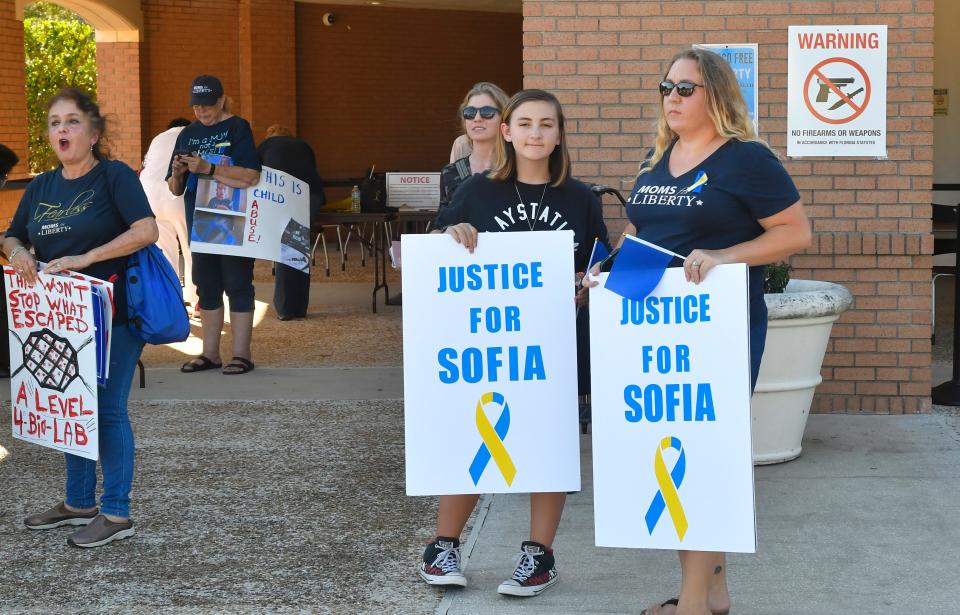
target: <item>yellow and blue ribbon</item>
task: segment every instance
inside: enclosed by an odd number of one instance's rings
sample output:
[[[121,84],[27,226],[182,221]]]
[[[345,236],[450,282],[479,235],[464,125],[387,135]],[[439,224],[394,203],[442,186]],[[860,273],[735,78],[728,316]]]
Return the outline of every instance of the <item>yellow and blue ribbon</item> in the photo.
[[[674,437],[664,437],[656,451],[654,463],[655,474],[659,489],[652,501],[645,516],[645,520],[648,530],[651,535],[665,508],[668,510],[677,533],[678,539],[682,541],[688,528],[688,524],[683,507],[679,499],[677,490],[682,483],[685,473],[685,453],[680,440]],[[662,452],[670,448],[675,449],[680,454],[672,470],[668,473]]]
[[[495,392],[489,392],[482,395],[476,407],[476,422],[477,428],[483,442],[479,448],[469,468],[470,476],[476,486],[481,476],[492,457],[504,478],[507,485],[511,485],[516,474],[516,469],[503,442],[508,432],[510,421],[509,407],[502,394]],[[484,410],[484,406],[491,403],[496,403],[503,407],[495,426],[491,424]]]

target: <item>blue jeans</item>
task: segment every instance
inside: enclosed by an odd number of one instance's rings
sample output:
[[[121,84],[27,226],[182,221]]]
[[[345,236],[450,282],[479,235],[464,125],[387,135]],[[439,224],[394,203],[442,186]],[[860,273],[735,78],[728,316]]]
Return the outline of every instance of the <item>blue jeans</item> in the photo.
[[[109,376],[104,387],[98,387],[99,453],[103,476],[103,492],[100,509],[102,513],[119,517],[129,517],[130,492],[132,487],[134,464],[134,437],[127,410],[127,404],[133,376],[144,342],[132,334],[125,323],[114,327],[112,332]],[[65,503],[74,508],[91,508],[96,505],[96,461],[65,453],[67,471]]]

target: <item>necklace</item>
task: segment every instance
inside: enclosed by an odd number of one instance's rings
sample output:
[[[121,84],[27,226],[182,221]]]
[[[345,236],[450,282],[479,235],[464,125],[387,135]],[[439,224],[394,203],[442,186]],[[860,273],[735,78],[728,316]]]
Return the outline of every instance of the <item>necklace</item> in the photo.
[[[544,186],[542,194],[539,203],[535,203],[531,201],[530,206],[533,215],[527,215],[526,222],[530,231],[533,231],[536,224],[536,206],[538,205],[542,207],[545,199],[545,194],[550,182],[547,182]],[[515,180],[515,188],[519,201],[519,205],[525,208],[526,206],[520,193],[517,182]]]

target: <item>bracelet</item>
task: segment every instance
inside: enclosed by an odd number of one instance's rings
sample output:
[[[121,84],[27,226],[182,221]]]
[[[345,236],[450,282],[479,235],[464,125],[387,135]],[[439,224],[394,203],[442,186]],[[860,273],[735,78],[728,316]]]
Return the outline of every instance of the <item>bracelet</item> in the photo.
[[[213,177],[215,173],[216,167],[216,165],[212,163],[210,163],[210,170],[208,174],[209,176]]]
[[[25,250],[24,246],[20,245],[22,246],[18,246],[13,249],[8,257],[8,261],[12,261],[20,252]]]

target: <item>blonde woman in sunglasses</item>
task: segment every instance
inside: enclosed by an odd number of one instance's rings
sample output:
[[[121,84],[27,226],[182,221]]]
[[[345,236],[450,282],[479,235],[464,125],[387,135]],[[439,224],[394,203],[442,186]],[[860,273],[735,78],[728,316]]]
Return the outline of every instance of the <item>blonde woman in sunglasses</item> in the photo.
[[[765,265],[785,258],[811,245],[811,230],[796,187],[775,154],[755,133],[733,71],[716,53],[692,48],[674,56],[658,89],[662,97],[654,149],[642,165],[627,206],[628,224],[626,232],[688,257],[673,264],[684,268],[687,280],[698,285],[716,265],[731,263],[749,264],[751,376],[755,386],[765,339],[767,318],[762,286]],[[679,551],[682,579],[679,596],[643,611],[649,615],[717,615],[729,612],[730,600],[726,580],[726,562],[724,553]]]
[[[466,138],[470,146],[468,153],[445,166],[441,171],[441,188],[440,209],[444,208],[450,201],[454,192],[466,179],[475,174],[487,171],[491,168],[494,155],[494,150],[501,123],[501,114],[509,98],[503,90],[495,84],[487,82],[479,82],[472,87],[463,100],[458,111],[458,118],[462,123],[463,133],[461,137]]]

